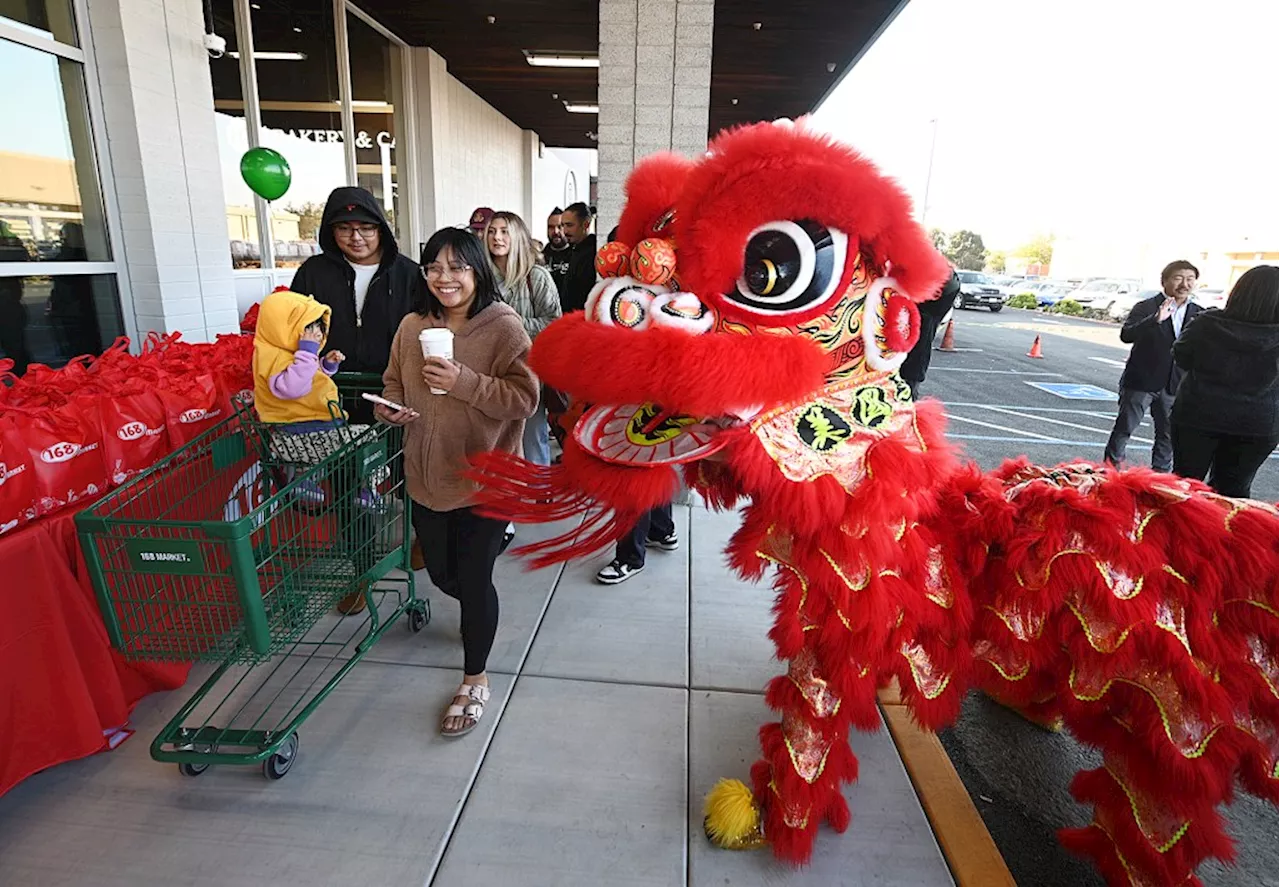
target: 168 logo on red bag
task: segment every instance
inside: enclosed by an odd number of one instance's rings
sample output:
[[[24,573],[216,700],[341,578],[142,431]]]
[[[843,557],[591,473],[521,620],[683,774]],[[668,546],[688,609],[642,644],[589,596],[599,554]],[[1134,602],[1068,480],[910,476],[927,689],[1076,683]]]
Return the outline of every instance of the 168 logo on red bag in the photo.
[[[149,428],[145,423],[137,421],[127,423],[116,430],[116,436],[121,440],[127,442],[131,442],[139,439],[145,436],[156,436],[165,433],[164,425],[157,429]]]
[[[61,441],[43,450],[40,454],[40,460],[46,463],[54,464],[68,461],[83,453],[97,449],[98,443],[83,445],[67,441]]]
[[[209,418],[214,418],[220,414],[221,410],[209,410],[197,408],[188,410],[182,413],[179,417],[179,421],[184,424],[193,424]]]

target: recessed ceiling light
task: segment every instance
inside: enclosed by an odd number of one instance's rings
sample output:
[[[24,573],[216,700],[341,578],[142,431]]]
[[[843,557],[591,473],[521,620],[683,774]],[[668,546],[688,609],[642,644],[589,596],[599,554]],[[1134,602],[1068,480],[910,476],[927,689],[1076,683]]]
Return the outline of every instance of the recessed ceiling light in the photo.
[[[578,68],[598,68],[600,63],[597,55],[577,53],[561,53],[524,50],[524,54],[528,63],[532,66]]]
[[[565,101],[564,105],[567,111],[573,113],[594,114],[598,114],[599,110],[598,104],[590,103],[577,103]]]
[[[496,23],[496,16],[490,15],[485,18],[488,24],[492,25]]]
[[[255,60],[299,61],[307,60],[306,53],[294,52],[266,51],[254,51]],[[242,56],[238,51],[233,50],[226,53],[229,57],[238,59]]]
[[[731,100],[731,104],[736,106],[739,102],[739,98],[732,98]]]
[[[295,25],[291,29],[296,33],[302,33],[303,29],[300,27]]]
[[[753,22],[753,30],[760,31],[762,28],[762,22]]]

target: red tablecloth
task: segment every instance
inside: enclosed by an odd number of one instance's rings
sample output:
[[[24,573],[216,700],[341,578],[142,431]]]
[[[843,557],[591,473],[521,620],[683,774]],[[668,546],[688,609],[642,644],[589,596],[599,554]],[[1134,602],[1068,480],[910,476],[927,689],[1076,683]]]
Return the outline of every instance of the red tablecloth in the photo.
[[[149,693],[179,687],[185,682],[190,665],[127,662],[110,646],[75,533],[74,514],[69,511],[0,537],[0,796],[29,775],[57,764],[91,755],[109,747],[108,737],[124,725],[137,702]]]

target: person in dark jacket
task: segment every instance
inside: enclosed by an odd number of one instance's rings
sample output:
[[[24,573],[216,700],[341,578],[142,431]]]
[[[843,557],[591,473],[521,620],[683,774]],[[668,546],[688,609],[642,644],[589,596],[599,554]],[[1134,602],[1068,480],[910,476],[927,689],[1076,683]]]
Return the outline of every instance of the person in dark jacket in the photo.
[[[567,314],[572,311],[584,309],[587,299],[597,280],[595,261],[597,248],[595,235],[591,233],[591,211],[584,203],[575,203],[564,210],[561,218],[564,235],[572,247],[568,271],[560,294],[562,313]]]
[[[1173,449],[1170,434],[1170,412],[1181,378],[1181,371],[1173,362],[1172,347],[1183,330],[1203,308],[1190,300],[1198,279],[1198,269],[1189,262],[1180,260],[1167,265],[1161,275],[1163,294],[1135,304],[1120,332],[1121,341],[1133,345],[1119,384],[1119,413],[1104,452],[1104,461],[1118,467],[1124,460],[1128,442],[1149,408],[1155,429],[1151,466],[1158,471],[1169,472],[1172,468]]]
[[[417,263],[399,252],[397,241],[373,193],[358,187],[339,187],[330,193],[317,236],[323,252],[308,259],[296,272],[290,288],[295,292],[311,296],[331,309],[327,345],[345,355],[342,371],[383,374],[386,370],[394,337],[404,317],[410,313],[426,286]],[[371,402],[360,400],[348,410],[350,422],[370,425],[374,420]],[[339,601],[338,610],[344,614],[358,613],[366,607],[365,596],[358,591]],[[419,551],[414,543],[414,565],[419,564]]]
[[[417,263],[400,252],[394,235],[374,195],[361,187],[340,187],[331,192],[324,211],[318,237],[323,252],[307,260],[294,275],[291,290],[311,296],[332,310],[328,345],[348,356],[342,370],[382,374],[386,368],[395,331],[414,303],[423,283]]]
[[[1172,347],[1174,361],[1185,372],[1172,409],[1172,435],[1175,473],[1202,481],[1208,475],[1208,483],[1221,495],[1248,499],[1255,473],[1276,447],[1280,433],[1280,410],[1277,367],[1280,360],[1280,268],[1259,265],[1239,278],[1222,310],[1212,309],[1201,313]]]
[[[918,391],[926,376],[930,364],[934,338],[941,321],[954,306],[955,300],[959,294],[961,284],[955,269],[935,299],[917,304],[917,308],[920,318],[920,334],[918,340],[899,369],[899,375],[910,387],[913,400],[918,398]]]
[[[564,210],[556,206],[547,219],[547,242],[542,251],[545,263],[550,271],[558,293],[563,293],[568,274],[572,249],[564,234],[562,219]]]

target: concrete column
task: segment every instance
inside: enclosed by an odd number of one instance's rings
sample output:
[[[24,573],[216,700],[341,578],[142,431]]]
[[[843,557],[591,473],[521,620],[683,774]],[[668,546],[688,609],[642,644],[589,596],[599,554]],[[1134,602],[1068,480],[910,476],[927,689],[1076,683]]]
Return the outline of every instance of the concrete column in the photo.
[[[137,331],[181,331],[188,340],[199,341],[237,330],[239,317],[228,247],[227,226],[208,57],[202,44],[203,20],[201,0],[88,0],[89,23],[80,32],[92,40],[101,87],[107,145],[98,147],[109,155],[122,225],[113,234],[114,255],[126,265]]]
[[[625,179],[637,160],[656,151],[672,150],[692,157],[704,152],[707,142],[713,32],[714,0],[600,0],[599,147],[598,233],[603,241],[620,214]]]
[[[414,147],[417,153],[417,212],[421,221],[420,238],[424,242],[431,234],[450,223],[442,219],[437,190],[438,178],[445,173],[443,148],[449,137],[449,100],[447,63],[443,57],[429,48],[416,47],[409,49],[414,79],[414,105],[411,111],[416,120],[417,143]]]
[[[521,215],[529,227],[535,239],[545,239],[545,233],[539,233],[538,221],[535,217],[537,210],[535,206],[535,170],[539,161],[542,149],[540,138],[536,132],[525,129],[522,133],[522,172]]]

